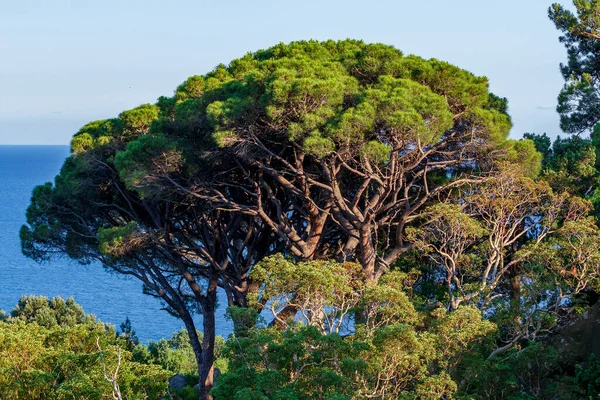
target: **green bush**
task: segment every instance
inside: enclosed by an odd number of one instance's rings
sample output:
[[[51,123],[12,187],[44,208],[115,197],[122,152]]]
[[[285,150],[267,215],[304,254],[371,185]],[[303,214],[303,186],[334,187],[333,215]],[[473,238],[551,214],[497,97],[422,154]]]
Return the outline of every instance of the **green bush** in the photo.
[[[158,365],[143,363],[132,360],[132,353],[127,350],[127,339],[116,335],[113,327],[99,321],[93,316],[84,313],[82,308],[72,298],[65,301],[59,297],[49,300],[44,297],[22,297],[12,313],[0,322],[0,398],[4,400],[21,399],[79,399],[100,400],[112,398],[113,387],[104,377],[104,367],[109,376],[119,367],[117,381],[122,395],[130,400],[159,399],[166,395],[168,387],[168,379],[171,373]]]

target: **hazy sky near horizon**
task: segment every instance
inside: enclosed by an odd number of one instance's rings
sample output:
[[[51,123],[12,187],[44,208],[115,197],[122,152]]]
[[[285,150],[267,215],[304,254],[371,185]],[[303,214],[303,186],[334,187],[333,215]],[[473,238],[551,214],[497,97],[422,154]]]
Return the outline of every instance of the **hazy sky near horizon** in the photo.
[[[178,84],[191,75],[204,74],[220,63],[225,63],[246,53],[282,42],[305,39],[336,39],[353,38],[393,45],[406,53],[448,61],[477,75],[488,76],[492,92],[508,98],[514,126],[510,136],[518,138],[525,132],[560,134],[555,108],[557,95],[563,83],[558,64],[566,59],[566,52],[558,40],[558,33],[547,17],[547,9],[553,0],[507,0],[500,2],[473,0],[386,1],[322,0],[287,1],[199,0],[120,0],[89,1],[73,0],[22,0],[0,2],[0,144],[68,144],[73,133],[87,121],[115,116],[122,111],[144,103],[153,103],[160,95],[170,95]],[[564,6],[570,5],[570,0],[562,0]]]

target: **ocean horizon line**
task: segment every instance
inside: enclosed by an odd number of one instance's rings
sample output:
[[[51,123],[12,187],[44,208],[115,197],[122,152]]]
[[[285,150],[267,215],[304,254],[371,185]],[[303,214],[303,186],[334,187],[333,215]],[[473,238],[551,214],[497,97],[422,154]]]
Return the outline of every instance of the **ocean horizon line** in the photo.
[[[9,143],[5,144],[0,143],[0,146],[5,147],[10,147],[27,146],[32,147],[36,146],[55,147],[68,147],[71,145],[67,144],[18,144],[13,144]]]

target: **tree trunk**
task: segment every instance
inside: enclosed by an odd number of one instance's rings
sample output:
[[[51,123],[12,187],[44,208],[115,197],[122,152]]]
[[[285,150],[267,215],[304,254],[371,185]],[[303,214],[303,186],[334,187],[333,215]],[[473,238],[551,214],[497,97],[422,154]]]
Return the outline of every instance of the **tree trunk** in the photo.
[[[517,266],[513,265],[510,272],[510,296],[511,308],[514,310],[520,310],[521,287],[520,276],[519,277]]]
[[[181,318],[185,325],[188,335],[189,340],[196,359],[197,369],[199,377],[202,376],[203,366],[203,353],[202,349],[203,347],[199,339],[194,322],[191,315],[185,309],[185,312],[181,312]],[[201,396],[201,400],[206,398]]]
[[[199,365],[199,388],[201,400],[213,400],[209,393],[213,386],[214,380],[214,364],[215,358],[214,354],[216,330],[215,323],[215,311],[217,288],[218,283],[217,279],[212,279],[209,284],[207,291],[206,297],[201,304],[203,317],[203,339],[201,355],[201,362]]]
[[[346,242],[341,252],[337,257],[337,262],[341,262],[352,261],[356,248],[359,244],[359,240],[355,237],[349,237]]]
[[[375,270],[376,262],[376,252],[374,247],[373,240],[370,227],[365,226],[360,229],[359,237],[361,254],[361,263],[363,271],[367,280],[372,281],[376,280]]]
[[[214,380],[215,354],[215,307],[217,300],[217,287],[218,281],[213,278],[210,282],[207,290],[205,299],[201,302],[202,310],[202,326],[204,333],[204,339],[202,343],[201,361],[198,366],[198,382],[200,385],[200,400],[212,400],[212,397],[209,393],[213,386]]]

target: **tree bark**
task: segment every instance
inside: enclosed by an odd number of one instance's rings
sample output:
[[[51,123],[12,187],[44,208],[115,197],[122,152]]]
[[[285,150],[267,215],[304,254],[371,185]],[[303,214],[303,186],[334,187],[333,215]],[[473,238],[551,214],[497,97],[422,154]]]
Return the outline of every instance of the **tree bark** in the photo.
[[[278,313],[276,318],[271,321],[268,326],[271,327],[276,326],[281,328],[285,328],[287,324],[286,323],[289,319],[293,319],[296,315],[299,309],[297,305],[290,305],[288,304]]]
[[[510,277],[510,296],[511,308],[514,310],[520,310],[521,287],[520,276],[519,277],[517,266],[513,265],[510,272],[511,276]]]
[[[203,317],[203,339],[201,355],[201,361],[199,364],[199,388],[201,400],[213,400],[209,393],[214,383],[214,364],[215,358],[214,354],[216,333],[215,320],[215,309],[218,280],[214,278],[210,280],[205,299],[201,304]]]
[[[359,238],[361,254],[361,262],[364,274],[367,280],[372,281],[376,280],[375,270],[376,260],[376,252],[374,247],[371,229],[369,225],[365,225],[360,229]]]
[[[200,342],[192,316],[185,310],[182,312],[180,312],[181,318],[184,322],[190,343],[196,359],[197,369],[199,377],[202,376],[204,366],[203,365],[203,354],[202,345]],[[202,397],[202,391],[201,393],[200,399],[206,399],[206,397]]]

